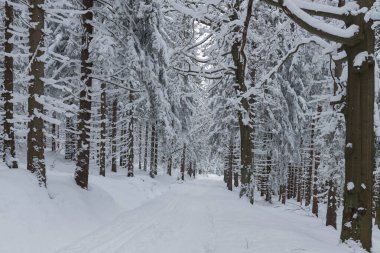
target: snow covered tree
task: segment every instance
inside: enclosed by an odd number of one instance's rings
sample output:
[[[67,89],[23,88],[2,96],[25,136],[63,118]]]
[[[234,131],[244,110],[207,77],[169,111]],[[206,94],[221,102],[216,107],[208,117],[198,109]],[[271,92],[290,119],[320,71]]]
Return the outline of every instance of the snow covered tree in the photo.
[[[31,79],[28,89],[28,117],[29,115],[28,130],[29,128],[27,139],[28,143],[27,160],[27,168],[36,175],[39,181],[40,185],[46,185],[46,176],[44,150],[45,141],[44,140],[44,121],[43,117],[44,113],[44,106],[41,100],[44,94],[44,80],[43,82],[45,68],[44,59],[44,29],[45,25],[44,20],[44,10],[43,8],[44,0],[30,0],[29,4],[30,22],[32,24],[29,29],[29,57],[30,63],[29,72]]]
[[[347,90],[345,112],[346,123],[345,178],[344,206],[341,237],[342,241],[351,240],[359,241],[366,250],[371,250],[372,221],[371,213],[372,207],[372,189],[374,157],[374,134],[373,130],[374,100],[374,62],[373,58],[375,37],[372,27],[373,20],[364,13],[355,12],[362,8],[371,9],[374,1],[359,0],[354,4],[349,3],[344,7],[327,6],[317,3],[309,3],[302,1],[295,3],[289,0],[272,1],[266,0],[270,4],[280,7],[296,23],[308,31],[328,40],[342,44],[345,51],[348,69]],[[317,20],[313,15],[340,20],[345,23],[346,28],[335,27],[327,23]]]

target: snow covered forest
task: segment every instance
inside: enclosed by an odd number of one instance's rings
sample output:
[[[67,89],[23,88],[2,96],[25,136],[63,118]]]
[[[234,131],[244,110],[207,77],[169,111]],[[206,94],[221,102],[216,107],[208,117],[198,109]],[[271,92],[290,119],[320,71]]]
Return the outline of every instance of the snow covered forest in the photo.
[[[207,253],[242,252],[261,253],[306,252],[321,253],[380,252],[380,77],[378,65],[380,58],[380,0],[0,0],[0,73],[1,92],[0,117],[0,253],[154,253]]]

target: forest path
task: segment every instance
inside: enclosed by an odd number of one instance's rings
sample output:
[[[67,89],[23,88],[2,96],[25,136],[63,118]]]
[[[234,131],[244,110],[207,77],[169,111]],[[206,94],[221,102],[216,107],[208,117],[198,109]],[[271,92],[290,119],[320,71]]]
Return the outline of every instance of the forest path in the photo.
[[[298,252],[327,253],[354,252],[338,243],[338,233],[333,229],[324,227],[320,220],[306,215],[301,215],[278,205],[270,205],[260,201],[253,206],[243,199],[239,199],[236,192],[230,192],[226,190],[223,182],[214,179],[202,178],[197,180],[174,185],[170,190],[159,197],[137,208],[123,213],[111,222],[58,252],[63,253],[181,253],[232,253],[267,253]]]

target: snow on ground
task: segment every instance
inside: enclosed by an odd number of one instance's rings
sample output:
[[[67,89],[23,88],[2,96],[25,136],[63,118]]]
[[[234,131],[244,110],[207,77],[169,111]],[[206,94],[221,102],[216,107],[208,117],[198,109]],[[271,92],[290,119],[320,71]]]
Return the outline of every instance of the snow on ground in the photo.
[[[0,165],[0,253],[78,253],[210,253],[239,252],[260,253],[304,252],[313,253],[338,253],[361,252],[339,243],[339,232],[323,225],[323,219],[313,217],[292,202],[284,206],[276,202],[269,204],[256,197],[255,205],[251,206],[246,200],[238,198],[237,192],[228,192],[219,176],[198,176],[198,180],[189,180],[181,184],[176,182],[175,178],[162,175],[153,180],[140,172],[133,178],[128,178],[122,173],[104,178],[96,175],[95,170],[90,177],[90,188],[88,192],[76,187],[72,176],[73,164],[60,159],[48,160],[48,190],[38,187],[35,178],[23,169],[10,170]],[[380,231],[375,229],[373,252],[380,252]]]

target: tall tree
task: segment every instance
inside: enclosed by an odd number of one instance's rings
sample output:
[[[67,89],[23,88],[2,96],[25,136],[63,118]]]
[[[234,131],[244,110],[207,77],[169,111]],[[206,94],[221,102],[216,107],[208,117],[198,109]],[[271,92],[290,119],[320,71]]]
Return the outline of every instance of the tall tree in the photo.
[[[4,19],[5,32],[4,30],[5,37],[4,46],[4,77],[3,90],[2,94],[4,105],[4,118],[3,127],[4,131],[3,150],[3,160],[9,168],[18,168],[17,161],[15,155],[15,139],[13,117],[14,110],[13,97],[14,81],[13,72],[13,56],[12,58],[13,45],[11,41],[12,35],[11,31],[11,27],[13,22],[13,7],[6,0],[4,8],[5,12]]]
[[[44,80],[43,82],[45,67],[43,59],[44,51],[44,8],[43,10],[44,0],[29,0],[30,23],[32,24],[29,29],[29,59],[30,63],[29,74],[32,78],[29,84],[28,91],[28,113],[29,117],[28,126],[29,131],[27,137],[28,144],[27,157],[27,168],[37,176],[40,185],[46,185],[46,176],[44,152],[44,122],[43,117],[44,111],[44,107],[40,99],[44,94]]]
[[[83,86],[80,92],[79,110],[78,119],[78,127],[79,136],[77,150],[77,160],[75,174],[75,181],[81,188],[87,189],[88,185],[88,181],[90,157],[90,131],[91,109],[91,99],[92,79],[91,75],[92,71],[92,63],[90,57],[90,45],[93,34],[93,26],[92,22],[93,18],[93,0],[83,0],[84,12],[82,16],[83,28],[81,58],[81,81]]]
[[[351,6],[352,12],[348,14],[339,7],[332,7],[325,8],[325,5],[317,4],[310,6],[302,1],[297,3],[287,0],[276,1],[266,0],[270,4],[280,7],[296,23],[308,31],[325,39],[341,43],[346,54],[348,71],[346,105],[344,113],[346,121],[345,179],[344,202],[341,237],[342,241],[352,240],[359,241],[367,251],[371,251],[372,225],[372,193],[374,161],[374,86],[375,80],[374,69],[375,65],[373,60],[375,35],[372,29],[373,20],[366,18],[365,13],[358,13],[354,11],[362,8],[371,9],[375,1],[371,0],[358,0],[356,6]],[[345,22],[346,28],[335,27],[327,23],[322,26],[316,24],[322,24],[313,15],[336,19]]]
[[[106,115],[106,84],[104,81],[101,85],[101,96],[100,107],[101,121],[100,126],[101,124],[100,137],[100,148],[99,157],[100,169],[99,173],[101,176],[105,176],[106,166]]]

